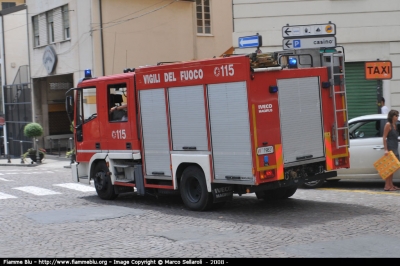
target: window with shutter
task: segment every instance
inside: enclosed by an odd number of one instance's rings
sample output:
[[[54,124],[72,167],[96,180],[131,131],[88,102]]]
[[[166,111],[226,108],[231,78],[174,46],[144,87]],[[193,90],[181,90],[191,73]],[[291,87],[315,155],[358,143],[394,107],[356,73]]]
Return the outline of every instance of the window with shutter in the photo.
[[[43,14],[39,14],[39,31],[40,45],[42,46],[48,44],[48,39],[47,22],[46,13],[41,13]]]
[[[54,27],[53,14],[53,10],[51,10],[46,13],[47,18],[48,34],[48,43],[53,43],[54,41]]]
[[[40,46],[40,42],[39,29],[39,18],[38,16],[34,16],[33,18],[32,16],[33,24],[32,22],[33,26],[34,43],[34,47]]]
[[[69,10],[68,5],[64,5],[63,7],[62,5],[62,14],[63,22],[64,34],[64,38],[65,40],[70,39],[70,34],[69,17]]]

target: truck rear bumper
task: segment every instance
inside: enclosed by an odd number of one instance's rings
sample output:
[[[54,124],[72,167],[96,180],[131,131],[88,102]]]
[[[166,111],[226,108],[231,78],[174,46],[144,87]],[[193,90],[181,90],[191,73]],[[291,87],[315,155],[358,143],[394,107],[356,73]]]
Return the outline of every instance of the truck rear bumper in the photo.
[[[324,180],[328,178],[336,177],[338,172],[334,171],[330,171],[328,172],[327,172],[312,176],[309,176],[305,178],[300,178],[285,180],[275,181],[277,182],[266,183],[256,186],[247,187],[246,190],[248,193],[252,193],[262,191],[280,188],[281,187],[287,187],[296,185],[299,186],[306,182],[309,182],[319,180]]]

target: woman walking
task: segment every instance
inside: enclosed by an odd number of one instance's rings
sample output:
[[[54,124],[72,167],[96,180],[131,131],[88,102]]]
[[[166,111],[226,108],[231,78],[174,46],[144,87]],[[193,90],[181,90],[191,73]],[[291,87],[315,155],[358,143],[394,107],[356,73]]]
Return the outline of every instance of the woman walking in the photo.
[[[397,123],[399,116],[399,112],[396,110],[391,110],[388,114],[387,120],[389,121],[385,124],[383,135],[383,141],[385,153],[385,155],[388,155],[389,151],[392,151],[397,158],[398,160],[399,158],[398,145],[398,139],[399,133],[397,130]],[[394,186],[393,181],[393,174],[386,178],[385,183],[384,190],[387,191],[393,191],[400,190],[398,187]]]

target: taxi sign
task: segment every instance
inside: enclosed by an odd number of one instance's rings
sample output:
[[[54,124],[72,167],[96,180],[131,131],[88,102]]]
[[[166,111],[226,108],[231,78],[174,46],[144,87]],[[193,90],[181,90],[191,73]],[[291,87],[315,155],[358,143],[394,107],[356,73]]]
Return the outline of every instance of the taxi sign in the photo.
[[[368,80],[374,80],[391,79],[392,77],[392,62],[390,61],[367,61],[369,62],[365,62],[365,78]]]

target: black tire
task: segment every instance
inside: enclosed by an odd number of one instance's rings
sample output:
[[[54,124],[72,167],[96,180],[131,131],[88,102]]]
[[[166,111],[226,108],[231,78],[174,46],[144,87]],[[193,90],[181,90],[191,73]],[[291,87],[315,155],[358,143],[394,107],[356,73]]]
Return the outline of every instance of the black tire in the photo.
[[[215,210],[223,208],[226,204],[226,202],[219,202],[217,203],[213,203],[211,207],[210,208],[210,209]]]
[[[207,191],[207,189],[204,172],[198,167],[194,166],[189,166],[183,171],[180,184],[180,191],[181,197],[186,207],[194,211],[202,211],[207,210],[211,208],[213,203],[212,194]]]
[[[323,180],[317,180],[303,183],[302,187],[308,189],[314,189],[322,187],[325,181],[325,180],[321,179]]]
[[[298,186],[297,185],[293,185],[295,186],[285,187],[285,192],[283,198],[286,199],[294,195],[297,190]]]
[[[262,191],[260,192],[256,192],[256,195],[258,199],[269,200],[277,200],[286,199],[292,196],[297,190],[297,185],[293,185],[295,186],[283,187],[271,190]]]
[[[327,179],[326,181],[330,183],[336,183],[340,181],[340,179]]]
[[[119,195],[114,192],[114,186],[112,185],[110,176],[107,174],[109,171],[104,161],[102,161],[97,163],[94,169],[94,176],[93,176],[95,188],[97,193],[100,198],[106,200],[110,200],[114,199]]]
[[[256,195],[258,199],[268,200],[276,200],[283,199],[286,192],[287,191],[283,188],[275,188],[277,189],[273,189],[264,191],[256,192]]]

